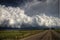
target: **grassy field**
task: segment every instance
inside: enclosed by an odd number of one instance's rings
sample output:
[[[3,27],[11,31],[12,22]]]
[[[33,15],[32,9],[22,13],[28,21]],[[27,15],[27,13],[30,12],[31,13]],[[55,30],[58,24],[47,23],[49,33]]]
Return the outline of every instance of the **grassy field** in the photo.
[[[15,40],[24,38],[38,33],[42,32],[44,30],[1,30],[0,33],[0,40]]]
[[[60,30],[54,30],[59,33],[60,33]]]

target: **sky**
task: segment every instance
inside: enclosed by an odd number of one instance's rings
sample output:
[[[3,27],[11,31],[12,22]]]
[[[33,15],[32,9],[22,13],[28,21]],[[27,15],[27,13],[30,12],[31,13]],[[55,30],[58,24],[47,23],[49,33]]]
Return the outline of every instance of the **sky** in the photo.
[[[35,27],[39,26],[42,27],[40,26],[46,27],[44,26],[49,27],[53,27],[57,26],[60,27],[60,22],[59,24],[60,20],[60,4],[59,6],[60,3],[57,2],[60,2],[60,1],[56,0],[12,0],[14,1],[10,0],[1,0],[0,3],[0,25],[3,25],[4,28],[6,24],[8,28],[9,27],[16,28],[21,28],[23,24],[24,24],[26,27],[28,23],[28,28],[30,26],[34,27],[37,26]],[[59,8],[58,9],[58,7],[59,7]]]

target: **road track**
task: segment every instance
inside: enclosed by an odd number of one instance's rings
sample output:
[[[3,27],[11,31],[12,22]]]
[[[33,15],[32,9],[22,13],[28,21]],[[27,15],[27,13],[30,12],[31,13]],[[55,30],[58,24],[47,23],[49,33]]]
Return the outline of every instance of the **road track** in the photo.
[[[33,35],[29,37],[22,39],[20,40],[60,40],[60,33],[55,32],[57,31],[51,30],[47,30],[38,34],[34,35]]]

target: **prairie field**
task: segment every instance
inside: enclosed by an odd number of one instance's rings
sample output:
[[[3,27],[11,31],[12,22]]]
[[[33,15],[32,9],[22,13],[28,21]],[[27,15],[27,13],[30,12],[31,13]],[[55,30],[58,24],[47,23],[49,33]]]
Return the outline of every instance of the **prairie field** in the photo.
[[[13,40],[22,39],[29,36],[36,34],[37,34],[43,31],[44,30],[1,30],[0,33],[0,40]]]
[[[0,30],[0,40],[34,40],[32,39],[37,40],[60,40],[60,30]]]

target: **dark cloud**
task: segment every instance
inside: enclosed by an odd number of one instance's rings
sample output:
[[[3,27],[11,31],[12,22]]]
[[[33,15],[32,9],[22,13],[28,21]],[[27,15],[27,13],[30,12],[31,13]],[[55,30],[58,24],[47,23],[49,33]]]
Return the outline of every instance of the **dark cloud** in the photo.
[[[45,13],[46,15],[49,15],[49,16],[55,16],[58,17],[58,0],[39,0],[35,2],[35,4],[33,3],[32,4],[28,4],[32,6],[29,6],[30,8],[29,9],[27,4],[27,8],[26,8],[27,10],[26,10],[26,14],[30,16],[33,16],[33,15],[39,15],[39,14]],[[42,1],[40,4],[39,1]],[[33,5],[32,5],[33,4]]]
[[[11,6],[20,6],[28,2],[31,2],[35,0],[0,0],[0,4],[2,5]],[[44,0],[36,0],[39,1],[46,1]]]
[[[45,2],[47,0],[39,0],[37,1],[41,1]]]
[[[24,4],[24,0],[0,0],[0,4],[2,5],[11,6],[20,6],[23,2]]]
[[[57,12],[58,13],[58,0],[0,0],[0,3],[1,5],[5,5],[5,6],[13,6],[13,7],[16,7],[19,6],[20,7],[20,6],[26,6],[26,14],[30,15],[31,16],[35,14],[36,15],[36,14],[45,13],[49,15],[52,14],[53,15],[55,14],[55,16],[58,16]],[[41,2],[42,1],[42,3],[38,3],[37,5],[36,3],[33,3],[33,1],[35,1],[35,2],[39,2],[39,1]],[[48,2],[46,5],[46,1]],[[27,3],[28,5],[26,6]],[[29,1],[29,4],[28,4]],[[32,5],[31,2],[32,2]],[[47,4],[49,4],[47,5]],[[30,6],[31,5],[31,6]],[[30,8],[29,8],[30,7]]]

